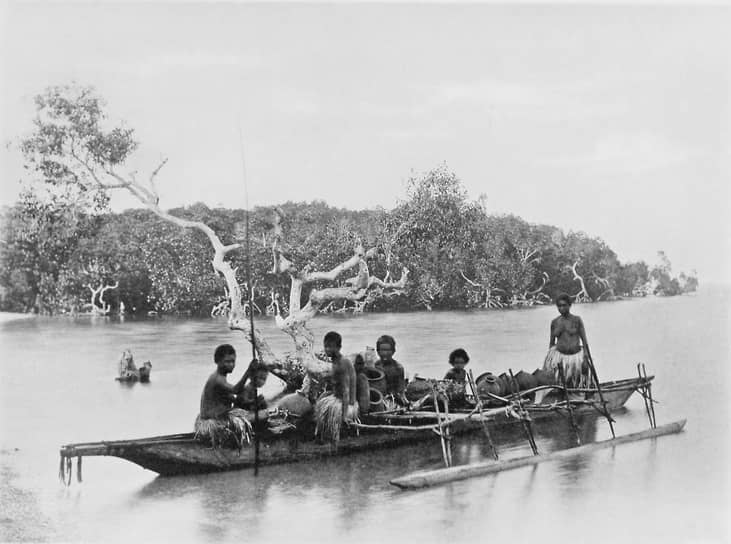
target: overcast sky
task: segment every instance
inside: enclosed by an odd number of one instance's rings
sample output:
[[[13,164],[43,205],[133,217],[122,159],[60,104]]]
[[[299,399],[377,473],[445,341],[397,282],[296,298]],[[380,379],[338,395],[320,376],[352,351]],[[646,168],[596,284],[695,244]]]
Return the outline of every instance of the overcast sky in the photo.
[[[319,199],[347,208],[392,207],[405,196],[405,181],[444,162],[459,176],[473,199],[485,192],[490,213],[514,213],[528,220],[587,232],[606,240],[623,261],[641,259],[654,263],[657,249],[665,250],[677,271],[697,268],[703,282],[731,278],[730,204],[731,142],[730,138],[731,10],[727,7],[616,5],[612,6],[448,4],[444,5],[167,3],[103,4],[100,3],[2,3],[0,109],[3,144],[28,132],[33,112],[32,96],[48,85],[76,82],[93,85],[106,100],[110,116],[135,128],[142,146],[128,167],[143,172],[153,169],[162,156],[170,159],[158,178],[162,205],[170,207],[202,201],[212,206],[242,207],[244,203],[238,124],[243,134],[250,204]],[[14,202],[22,169],[18,152],[3,146],[0,205]],[[115,196],[114,209],[134,206],[133,200]]]

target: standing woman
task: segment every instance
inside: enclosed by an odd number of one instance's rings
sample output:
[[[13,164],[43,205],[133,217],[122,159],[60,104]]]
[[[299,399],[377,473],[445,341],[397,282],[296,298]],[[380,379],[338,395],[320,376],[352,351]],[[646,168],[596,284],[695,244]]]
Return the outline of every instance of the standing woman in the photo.
[[[570,313],[571,300],[568,294],[561,294],[556,299],[556,305],[560,315],[551,322],[550,329],[549,351],[545,359],[543,369],[553,373],[556,383],[561,383],[557,363],[562,362],[568,387],[579,388],[590,387],[594,385],[589,370],[588,359],[590,355],[585,329],[582,319],[578,316]]]

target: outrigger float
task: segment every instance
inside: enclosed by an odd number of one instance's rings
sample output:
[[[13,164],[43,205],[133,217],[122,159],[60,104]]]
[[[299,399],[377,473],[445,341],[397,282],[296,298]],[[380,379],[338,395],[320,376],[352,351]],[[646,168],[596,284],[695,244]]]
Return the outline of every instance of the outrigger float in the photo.
[[[559,386],[543,386],[504,397],[495,397],[491,403],[502,404],[496,407],[484,406],[480,400],[474,409],[444,413],[439,410],[440,402],[436,402],[434,411],[411,411],[404,409],[369,414],[350,426],[337,443],[317,441],[311,431],[291,425],[260,431],[260,450],[258,464],[262,466],[306,461],[326,457],[380,449],[434,439],[435,434],[440,437],[446,466],[451,466],[451,440],[453,436],[482,430],[490,442],[495,459],[497,455],[492,436],[498,436],[510,426],[523,424],[534,452],[538,453],[530,430],[533,423],[568,414],[575,431],[574,415],[597,411],[611,420],[610,413],[622,408],[632,394],[637,391],[644,397],[651,427],[655,428],[651,383],[654,378],[645,374],[635,378],[601,383],[597,389],[570,389]],[[111,456],[121,458],[164,476],[185,475],[255,468],[255,444],[245,444],[242,448],[212,447],[196,439],[192,432],[138,439],[69,444],[61,447],[59,476],[68,486],[72,481],[73,459],[77,458],[77,480],[81,481],[82,458],[92,456]],[[531,403],[526,399],[540,391],[546,394],[539,403]],[[474,387],[474,379],[469,384]]]

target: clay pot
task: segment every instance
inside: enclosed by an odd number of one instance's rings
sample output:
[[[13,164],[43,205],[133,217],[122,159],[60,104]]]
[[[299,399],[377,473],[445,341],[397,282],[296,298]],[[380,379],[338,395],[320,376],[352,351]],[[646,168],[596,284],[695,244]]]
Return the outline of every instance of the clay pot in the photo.
[[[533,372],[533,376],[536,380],[537,386],[552,385],[554,384],[554,376],[552,372],[545,370],[541,369],[537,369]]]
[[[502,396],[506,396],[516,392],[516,388],[512,380],[511,376],[506,373],[502,373],[499,377],[502,385]]]
[[[385,406],[382,393],[376,389],[370,389],[370,412],[377,412],[385,410]]]
[[[423,379],[414,379],[406,385],[405,395],[408,400],[413,402],[421,399],[425,395],[431,392],[433,382]]]
[[[515,376],[516,379],[519,385],[519,389],[522,391],[528,390],[538,386],[538,381],[533,375],[521,370]]]
[[[371,390],[376,390],[385,395],[387,385],[386,383],[385,374],[380,370],[373,368],[365,367],[364,372],[368,380],[369,386]]]
[[[478,395],[482,398],[490,398],[487,393],[500,396],[502,392],[502,384],[500,380],[490,372],[481,375],[477,378],[476,383]]]
[[[286,410],[292,414],[302,417],[307,415],[313,410],[312,406],[306,397],[299,393],[295,392],[282,397],[277,403],[277,408]]]

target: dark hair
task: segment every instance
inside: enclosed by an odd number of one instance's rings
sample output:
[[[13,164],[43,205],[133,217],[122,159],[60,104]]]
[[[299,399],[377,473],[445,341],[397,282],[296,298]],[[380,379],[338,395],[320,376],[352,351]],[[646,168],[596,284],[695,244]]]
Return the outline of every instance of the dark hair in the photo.
[[[555,304],[557,304],[562,301],[564,301],[570,306],[572,303],[571,298],[568,294],[564,293],[562,293],[557,296],[555,300]]]
[[[256,373],[264,371],[269,372],[269,369],[264,362],[260,360],[256,360],[250,367],[251,371],[254,373]]]
[[[458,348],[451,352],[449,356],[449,364],[452,365],[454,364],[454,360],[458,357],[464,359],[465,363],[469,363],[469,357],[466,351],[462,348]]]
[[[324,337],[323,343],[327,344],[330,343],[335,343],[337,347],[342,347],[342,338],[340,334],[336,332],[330,330]]]
[[[393,337],[389,335],[381,335],[376,342],[376,351],[380,350],[379,349],[381,344],[390,344],[395,354],[396,348],[396,343]]]
[[[223,344],[218,346],[215,350],[214,355],[214,362],[218,363],[223,360],[224,357],[230,354],[236,355],[236,352],[233,346],[229,344]]]
[[[354,366],[357,365],[364,365],[365,363],[364,357],[359,353],[355,355],[354,360]]]

